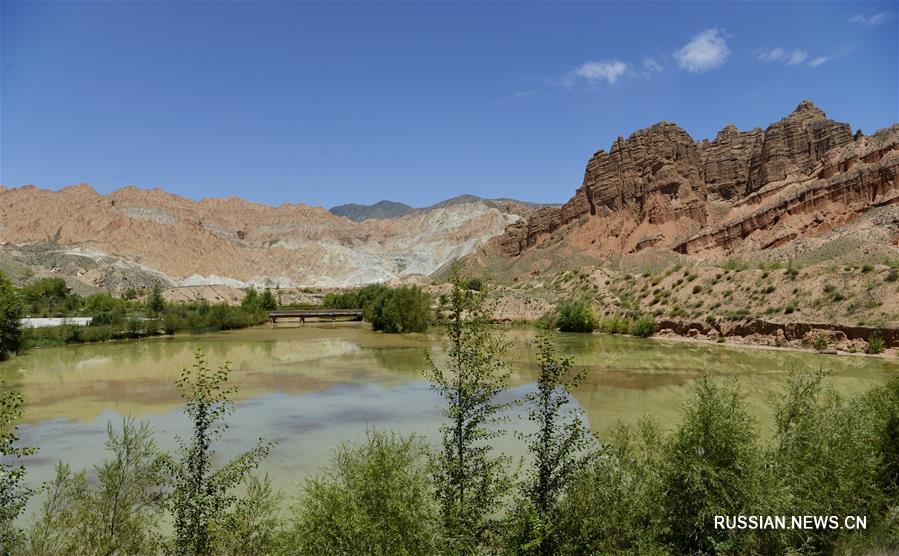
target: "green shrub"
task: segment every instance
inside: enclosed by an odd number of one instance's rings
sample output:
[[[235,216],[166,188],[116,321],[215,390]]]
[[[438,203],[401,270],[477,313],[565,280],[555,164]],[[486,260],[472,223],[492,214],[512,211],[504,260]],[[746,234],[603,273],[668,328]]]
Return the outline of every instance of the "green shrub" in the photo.
[[[622,315],[614,315],[610,317],[602,319],[598,327],[601,332],[608,334],[628,334],[630,331],[630,321]]]
[[[334,554],[370,554],[417,555],[437,554],[442,546],[439,513],[427,468],[427,446],[416,437],[403,437],[371,430],[361,446],[344,445],[338,448],[330,467],[318,476],[307,480],[285,543],[291,554],[307,555]]]
[[[4,360],[12,354],[22,351],[24,347],[25,338],[19,321],[24,315],[22,300],[10,280],[0,271],[0,361]]]
[[[245,290],[245,295],[241,303],[241,307],[249,311],[272,311],[277,309],[278,303],[270,289],[266,288],[261,294],[253,287],[250,287]]]
[[[23,287],[20,292],[25,305],[25,312],[31,316],[38,316],[59,317],[73,314],[81,304],[81,298],[68,288],[64,279],[47,277]]]
[[[882,336],[879,332],[875,331],[869,336],[868,341],[867,353],[872,354],[878,354],[883,352],[885,348],[885,342]]]
[[[822,335],[818,335],[813,344],[814,348],[819,351],[826,350],[829,346],[827,339]]]
[[[723,268],[729,271],[740,271],[747,270],[750,266],[744,261],[736,259],[727,259],[724,264]]]
[[[254,474],[245,480],[246,492],[235,504],[233,508],[211,524],[211,532],[214,539],[218,554],[229,555],[252,555],[275,554],[281,543],[284,525],[279,506],[284,498],[279,493],[273,490],[268,475],[260,477]]]
[[[129,417],[123,420],[121,431],[115,431],[108,422],[106,448],[112,456],[94,469],[96,480],[89,480],[86,471],[72,472],[69,465],[57,464],[55,478],[49,485],[48,496],[37,516],[29,535],[29,552],[37,554],[152,554],[161,552],[161,537],[158,526],[164,510],[164,459],[156,447],[150,427],[147,423],[135,424]]]
[[[899,278],[899,270],[895,269],[891,269],[888,273],[885,279],[886,282],[896,282]]]
[[[393,288],[380,284],[375,284],[352,290],[341,292],[333,292],[326,294],[323,305],[327,307],[346,309],[362,309],[365,320],[371,323],[374,329],[390,333],[411,332],[425,332],[431,320],[430,297],[417,286],[404,286]]]
[[[617,425],[600,451],[593,455],[585,468],[579,471],[564,492],[552,521],[552,538],[558,548],[557,554],[666,554],[671,552],[663,545],[662,533],[664,526],[658,498],[662,491],[660,480],[660,458],[663,441],[658,425],[649,419],[632,426]]]
[[[653,316],[649,315],[644,315],[632,323],[629,328],[629,333],[635,336],[643,337],[645,338],[654,335],[657,329],[656,322]]]
[[[15,521],[25,509],[27,502],[35,491],[25,483],[26,469],[20,458],[32,455],[36,452],[37,448],[21,446],[18,423],[22,416],[25,398],[17,391],[9,388],[4,379],[0,384],[0,503],[0,548],[6,547],[12,548],[21,543],[22,533],[16,525]]]
[[[869,264],[864,264],[862,267],[862,272],[865,273],[871,272],[874,268],[873,265]]]
[[[714,553],[722,551],[738,553],[747,550],[749,537],[740,531],[715,529],[710,526],[716,515],[758,515],[764,506],[764,462],[760,456],[755,422],[747,412],[743,395],[734,382],[718,385],[707,376],[698,382],[691,398],[684,408],[684,421],[665,446],[661,470],[661,505],[669,543],[679,554]]]
[[[363,309],[365,317],[372,325],[374,329],[389,333],[418,332],[423,332],[427,330],[431,318],[430,299],[418,286],[404,286],[396,288],[389,288],[384,291]]]
[[[864,396],[849,400],[844,399],[834,392],[822,389],[823,372],[812,374],[795,374],[790,380],[784,393],[777,396],[774,402],[775,437],[769,458],[772,466],[774,487],[782,494],[773,501],[782,508],[771,513],[787,513],[793,508],[801,508],[805,515],[866,515],[870,517],[868,527],[872,529],[878,516],[884,513],[884,495],[879,483],[882,469],[881,438],[886,426],[884,412],[879,415],[875,408],[889,408],[883,403],[867,403]],[[811,531],[784,531],[779,534],[781,546],[771,553],[840,553],[835,548],[842,532],[838,530],[819,529]]]
[[[556,315],[554,311],[550,311],[545,313],[532,322],[533,326],[538,329],[543,330],[550,330],[555,329],[556,319],[557,319]]]
[[[475,291],[482,291],[484,286],[482,279],[478,277],[472,277],[467,279],[465,285],[464,284],[465,289]]]
[[[588,333],[594,331],[598,325],[598,319],[590,301],[585,300],[577,301],[563,301],[557,308],[557,318],[556,325],[562,332],[575,332]]]

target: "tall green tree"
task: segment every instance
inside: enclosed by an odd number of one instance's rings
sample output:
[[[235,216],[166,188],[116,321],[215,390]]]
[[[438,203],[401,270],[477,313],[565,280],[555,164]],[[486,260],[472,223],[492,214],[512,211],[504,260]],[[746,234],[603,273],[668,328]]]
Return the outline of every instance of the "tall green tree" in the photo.
[[[275,297],[272,293],[270,289],[266,288],[261,295],[259,301],[259,305],[261,309],[268,311],[272,311],[277,309],[278,303]]]
[[[162,293],[162,283],[156,282],[148,296],[146,304],[148,312],[153,316],[159,316],[165,309],[165,302]]]
[[[5,360],[11,354],[21,351],[23,346],[23,335],[20,320],[24,315],[22,301],[11,281],[0,271],[0,361]]]
[[[559,358],[551,340],[542,335],[537,341],[540,368],[537,383],[537,390],[524,395],[529,420],[536,425],[536,432],[523,435],[534,463],[523,485],[523,499],[513,517],[512,535],[519,552],[533,554],[555,554],[559,550],[551,532],[559,496],[574,477],[575,472],[583,466],[587,459],[586,449],[592,440],[582,411],[572,410],[566,413],[563,408],[571,402],[570,391],[585,379],[584,371],[572,375],[570,358]]]
[[[434,390],[442,397],[446,405],[443,410],[448,422],[442,428],[442,448],[434,458],[434,477],[445,527],[452,552],[472,553],[486,540],[509,483],[506,473],[507,458],[491,454],[491,442],[504,433],[499,424],[507,418],[502,413],[511,403],[498,401],[498,396],[508,388],[510,377],[509,367],[501,357],[509,346],[487,327],[489,311],[484,293],[467,290],[457,267],[453,272],[453,287],[444,316],[449,342],[446,362],[440,365],[430,358],[429,376]]]
[[[249,478],[250,474],[268,454],[272,444],[259,439],[256,447],[234,458],[218,469],[212,468],[215,452],[213,446],[227,427],[223,420],[234,411],[233,395],[237,388],[225,386],[231,370],[227,362],[215,372],[209,368],[203,351],[198,349],[192,369],[184,368],[177,384],[185,401],[184,413],[193,421],[193,434],[190,443],[178,437],[178,460],[169,462],[174,484],[171,501],[174,518],[174,548],[177,553],[204,556],[216,552],[216,543],[212,533],[214,523],[223,518],[237,500],[233,490]]]
[[[18,462],[19,458],[35,453],[37,448],[16,446],[20,439],[16,423],[22,416],[23,398],[17,391],[7,388],[6,383],[0,383],[0,553],[6,553],[22,541],[21,531],[14,526],[14,521],[23,510],[33,491],[24,485],[25,467]]]
[[[241,307],[248,310],[254,310],[258,308],[259,304],[259,295],[257,291],[254,287],[249,287],[244,290],[245,295],[241,302]]]

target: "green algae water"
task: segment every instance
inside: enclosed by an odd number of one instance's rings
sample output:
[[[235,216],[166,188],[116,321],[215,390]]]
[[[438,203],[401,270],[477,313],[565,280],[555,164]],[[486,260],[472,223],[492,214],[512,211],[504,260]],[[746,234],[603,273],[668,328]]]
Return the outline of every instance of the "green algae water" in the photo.
[[[61,460],[82,469],[102,460],[107,421],[118,427],[124,415],[151,422],[161,448],[173,450],[175,435],[188,435],[190,423],[183,415],[175,382],[183,367],[192,365],[195,350],[203,348],[212,367],[231,362],[231,381],[238,386],[236,414],[229,418],[230,427],[217,449],[222,460],[251,447],[259,437],[278,442],[262,468],[286,494],[295,493],[303,479],[323,467],[339,442],[359,440],[368,428],[390,429],[404,433],[417,432],[436,443],[442,418],[439,400],[424,377],[428,351],[440,362],[444,340],[439,333],[403,335],[378,334],[359,322],[285,327],[262,327],[216,334],[42,349],[0,364],[0,376],[23,393],[27,404],[20,428],[24,445],[38,445],[40,452],[26,459],[29,484],[51,479],[55,463]],[[680,421],[680,406],[689,395],[694,381],[706,372],[740,381],[752,414],[756,416],[763,431],[770,429],[769,397],[781,391],[790,372],[823,369],[829,373],[826,384],[846,395],[868,390],[899,371],[898,361],[858,356],[830,356],[800,352],[746,349],[639,338],[555,333],[560,352],[572,356],[576,368],[587,369],[587,380],[573,393],[594,431],[605,432],[619,421],[632,422],[651,415],[669,430]],[[536,361],[533,329],[505,329],[512,344],[507,356],[513,371],[513,387],[507,395],[515,398],[534,388]],[[523,454],[522,444],[509,433],[496,447],[515,457]],[[528,424],[521,409],[513,410],[508,429],[527,430]]]

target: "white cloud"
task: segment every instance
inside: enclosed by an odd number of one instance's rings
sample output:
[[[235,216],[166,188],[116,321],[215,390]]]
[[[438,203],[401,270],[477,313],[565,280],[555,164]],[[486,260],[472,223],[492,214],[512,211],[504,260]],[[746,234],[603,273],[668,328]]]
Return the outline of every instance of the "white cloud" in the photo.
[[[831,58],[824,56],[819,56],[809,60],[810,55],[808,51],[799,49],[791,51],[779,47],[774,49],[761,48],[754,51],[757,60],[765,63],[778,62],[793,66],[799,65],[804,63],[810,67],[816,67],[828,61]]]
[[[725,62],[730,53],[725,40],[717,28],[711,28],[696,35],[683,47],[674,53],[675,58],[680,66],[690,72],[696,73],[710,70],[722,66]]]
[[[797,50],[790,54],[787,58],[785,62],[789,65],[796,65],[800,64],[807,59],[809,55],[807,51],[801,50]]]
[[[629,65],[619,60],[610,60],[606,61],[593,61],[587,62],[572,71],[573,76],[585,79],[589,82],[594,83],[605,80],[610,84],[614,83],[629,70]]]
[[[758,61],[769,62],[773,62],[781,60],[787,53],[781,48],[776,48],[771,50],[765,49],[759,49],[755,51],[756,56]]]
[[[645,75],[650,75],[653,73],[661,72],[663,68],[655,59],[651,58],[647,58],[643,60],[642,64],[645,71]]]
[[[895,14],[887,11],[884,11],[868,16],[861,14],[855,15],[849,18],[849,22],[855,24],[862,24],[872,26],[874,26],[890,22],[895,18]]]

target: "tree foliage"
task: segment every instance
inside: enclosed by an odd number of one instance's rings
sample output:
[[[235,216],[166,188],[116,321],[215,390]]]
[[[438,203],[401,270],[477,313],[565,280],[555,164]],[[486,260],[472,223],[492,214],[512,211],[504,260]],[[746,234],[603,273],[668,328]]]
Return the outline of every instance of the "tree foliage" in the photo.
[[[10,355],[21,351],[23,347],[23,335],[20,323],[20,319],[24,316],[22,301],[9,279],[0,271],[0,362]]]
[[[165,488],[164,461],[153,440],[152,431],[146,422],[135,424],[132,419],[125,418],[120,433],[107,423],[106,448],[113,456],[95,467],[90,477],[85,471],[73,472],[67,465],[58,465],[46,499],[31,531],[29,551],[35,554],[79,554],[90,555],[159,553],[162,545],[162,537],[158,525],[164,511]]]
[[[452,551],[468,553],[474,551],[485,541],[492,526],[491,520],[499,509],[501,499],[509,484],[506,472],[506,458],[491,454],[491,441],[504,434],[498,425],[505,420],[503,412],[511,403],[497,400],[508,387],[511,375],[508,366],[501,357],[509,346],[487,326],[488,307],[485,302],[485,293],[464,289],[465,281],[456,267],[453,272],[453,287],[444,316],[449,345],[446,362],[441,365],[429,357],[430,365],[429,376],[433,388],[445,402],[444,413],[448,421],[442,428],[442,448],[434,457],[434,479],[444,524]]]
[[[575,473],[586,461],[586,451],[591,439],[582,411],[571,410],[566,414],[563,410],[571,401],[570,391],[584,380],[584,372],[571,375],[571,359],[558,357],[551,340],[544,335],[537,339],[539,367],[537,390],[524,396],[529,419],[536,427],[536,431],[524,436],[529,452],[533,457],[534,463],[523,486],[522,498],[515,513],[512,541],[522,553],[543,554],[557,554],[559,542],[553,530],[560,495],[569,484]]]
[[[696,384],[693,395],[684,408],[683,423],[670,439],[666,447],[662,470],[662,485],[661,502],[665,510],[664,517],[668,528],[667,539],[678,553],[711,553],[723,550],[737,552],[744,549],[747,536],[733,530],[717,530],[710,527],[716,515],[765,515],[762,502],[763,464],[758,445],[754,419],[747,413],[742,393],[735,382],[718,384],[705,375]]]
[[[80,307],[81,298],[69,289],[64,279],[56,277],[45,277],[23,287],[21,293],[27,314],[34,316],[67,316],[72,314]]]
[[[586,333],[593,332],[598,326],[598,319],[591,303],[587,300],[579,300],[575,301],[564,301],[559,304],[557,311],[556,327],[561,331],[566,332],[581,332]]]
[[[245,296],[241,302],[241,307],[247,310],[254,311],[272,311],[277,309],[278,305],[277,301],[271,291],[267,288],[260,294],[255,288],[250,287],[245,290]]]
[[[416,436],[406,437],[370,430],[361,446],[343,445],[337,449],[330,467],[318,476],[307,480],[303,493],[295,509],[294,522],[285,539],[286,553],[305,555],[333,554],[354,555],[425,555],[442,553],[439,512],[427,467],[429,450]]]
[[[235,410],[231,399],[237,387],[226,387],[231,367],[226,363],[215,372],[209,368],[203,351],[198,349],[192,369],[184,368],[177,384],[185,401],[184,411],[193,423],[193,434],[190,443],[179,438],[178,459],[170,461],[169,465],[173,478],[173,491],[171,495],[175,534],[174,545],[176,553],[200,556],[215,553],[215,541],[212,534],[214,523],[223,517],[237,499],[233,490],[248,478],[249,474],[269,452],[271,445],[260,439],[255,448],[240,455],[217,469],[213,468],[215,452],[213,446],[227,427],[223,420]]]
[[[374,284],[348,291],[327,293],[324,300],[324,306],[342,309],[362,309],[365,320],[371,323],[374,329],[389,333],[418,332],[426,331],[431,320],[430,298],[421,288],[414,286],[389,287],[382,284]]]
[[[151,316],[156,316],[161,314],[165,309],[166,304],[162,294],[162,284],[159,282],[155,282],[146,300],[146,306],[148,311]]]
[[[18,462],[19,458],[36,453],[36,448],[17,446],[20,439],[16,423],[22,416],[23,398],[16,390],[8,389],[6,383],[0,382],[0,548],[16,546],[21,540],[21,532],[13,523],[23,510],[33,491],[24,485],[26,471],[24,466]]]

